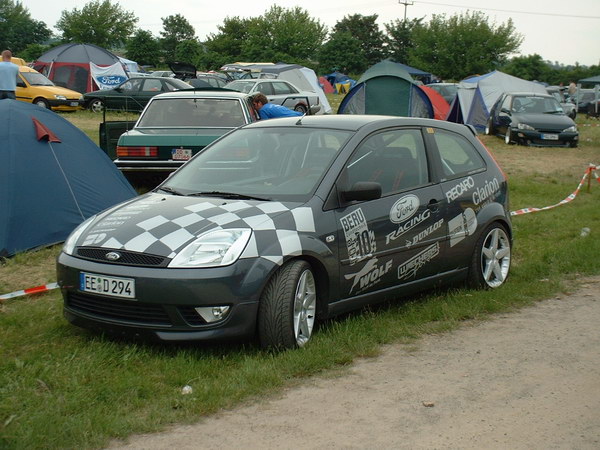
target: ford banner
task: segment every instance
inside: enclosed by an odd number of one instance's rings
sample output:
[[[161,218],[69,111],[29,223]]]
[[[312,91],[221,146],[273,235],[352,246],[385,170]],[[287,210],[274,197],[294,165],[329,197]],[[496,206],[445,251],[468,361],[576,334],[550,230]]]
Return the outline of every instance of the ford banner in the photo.
[[[123,68],[121,63],[116,63],[110,66],[102,67],[90,62],[90,68],[93,79],[98,86],[100,90],[111,89],[126,81],[128,78]]]

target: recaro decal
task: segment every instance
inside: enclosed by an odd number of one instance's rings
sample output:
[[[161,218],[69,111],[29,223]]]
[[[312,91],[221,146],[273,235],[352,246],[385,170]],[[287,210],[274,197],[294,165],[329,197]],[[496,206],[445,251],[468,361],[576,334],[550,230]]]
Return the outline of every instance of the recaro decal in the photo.
[[[418,243],[426,237],[433,233],[435,231],[441,228],[444,222],[444,219],[439,219],[439,220],[422,231],[413,237],[412,240],[406,240],[406,247],[410,247]]]
[[[390,220],[394,223],[399,223],[403,222],[407,220],[415,214],[418,209],[420,205],[419,199],[416,195],[410,194],[403,197],[396,201],[392,207],[389,214]]]
[[[477,227],[477,220],[476,215],[473,209],[468,208],[457,216],[448,221],[448,229],[450,240],[450,246],[453,247],[468,236],[473,234]]]
[[[386,236],[386,245],[389,245],[390,242],[398,238],[416,226],[420,223],[428,219],[431,215],[431,210],[427,209],[420,214],[411,218],[409,221],[400,225],[397,230],[390,233]]]
[[[359,288],[356,293],[357,294],[371,287],[380,281],[383,276],[391,269],[393,262],[392,260],[387,261],[385,264],[377,265],[378,259],[377,257],[371,259],[364,265],[362,269],[355,273],[344,275],[347,280],[354,279],[354,280],[349,292],[350,294],[358,284]]]
[[[372,256],[376,249],[376,242],[374,232],[369,229],[366,219],[361,208],[358,208],[340,219],[340,222],[344,231],[350,263],[352,265],[365,259]]]
[[[455,200],[462,195],[475,187],[475,183],[472,177],[470,176],[462,180],[448,191],[445,194],[449,203]]]
[[[398,267],[398,279],[401,280],[415,277],[419,269],[438,255],[440,251],[440,246],[438,242],[436,242],[429,246],[406,262]]]

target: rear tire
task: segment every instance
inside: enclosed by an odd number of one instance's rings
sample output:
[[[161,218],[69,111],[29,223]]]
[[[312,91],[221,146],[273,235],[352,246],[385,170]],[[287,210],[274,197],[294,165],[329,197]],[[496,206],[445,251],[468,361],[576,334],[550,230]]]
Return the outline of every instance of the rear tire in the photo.
[[[311,267],[305,260],[294,260],[280,268],[269,281],[260,299],[258,318],[258,333],[262,348],[280,350],[291,349],[304,346],[311,338],[316,316],[317,296],[315,279]]]
[[[41,107],[46,109],[50,109],[50,105],[49,105],[48,101],[43,98],[37,98],[33,101],[33,105],[34,104]]]
[[[506,230],[504,226],[496,222],[487,227],[481,235],[476,245],[469,272],[469,286],[476,288],[496,288],[501,286],[506,280],[509,274],[511,259],[511,243]]]
[[[104,109],[104,102],[100,99],[96,98],[89,101],[88,105],[88,109],[93,112],[99,113],[103,111]]]

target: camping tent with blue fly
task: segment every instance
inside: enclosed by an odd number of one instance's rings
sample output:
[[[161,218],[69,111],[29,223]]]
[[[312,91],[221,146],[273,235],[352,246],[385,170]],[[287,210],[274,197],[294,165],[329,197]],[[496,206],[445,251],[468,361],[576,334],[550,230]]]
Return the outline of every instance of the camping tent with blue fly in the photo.
[[[20,252],[64,241],[73,229],[89,217],[111,206],[136,196],[136,192],[104,152],[81,131],[64,118],[49,110],[21,101],[5,99],[0,102],[0,257],[8,257]]]

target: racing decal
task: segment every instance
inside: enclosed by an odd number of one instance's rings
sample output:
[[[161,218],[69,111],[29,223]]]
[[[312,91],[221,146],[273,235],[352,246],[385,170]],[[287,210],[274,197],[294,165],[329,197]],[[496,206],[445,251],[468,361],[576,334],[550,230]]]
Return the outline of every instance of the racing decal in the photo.
[[[397,230],[390,233],[386,236],[386,245],[389,245],[391,241],[395,240],[422,222],[428,219],[431,215],[431,210],[427,209],[420,214],[413,217],[409,220],[399,226]]]
[[[472,195],[473,203],[479,207],[478,210],[486,204],[491,202],[494,194],[500,190],[500,184],[497,178],[490,181],[486,180],[483,187],[478,187]]]
[[[415,277],[419,269],[434,258],[440,253],[440,247],[439,242],[436,242],[429,246],[398,267],[398,279],[401,280]]]
[[[383,276],[391,269],[393,262],[391,259],[384,264],[378,265],[378,258],[374,257],[365,264],[362,269],[355,273],[344,275],[344,277],[348,280],[354,279],[351,287],[349,293],[352,294],[354,288],[358,286],[357,294],[371,287],[380,281]]]
[[[452,247],[459,243],[466,237],[473,234],[477,227],[477,220],[476,215],[473,209],[468,208],[459,215],[448,221],[448,231],[450,238],[450,246]]]
[[[394,223],[399,223],[403,222],[407,220],[415,214],[418,209],[420,205],[419,199],[416,195],[410,194],[403,197],[396,201],[392,207],[389,214],[390,220]]]
[[[445,193],[447,199],[449,203],[455,200],[462,195],[475,187],[475,183],[472,177],[470,176],[461,181]]]
[[[367,222],[360,207],[345,216],[340,218],[341,225],[344,231],[348,253],[351,265],[371,257],[376,250],[376,242],[374,232],[369,230]]]
[[[414,236],[411,240],[406,239],[406,246],[410,248],[411,246],[415,245],[434,232],[439,229],[440,229],[444,222],[444,219],[439,219],[439,220]]]

